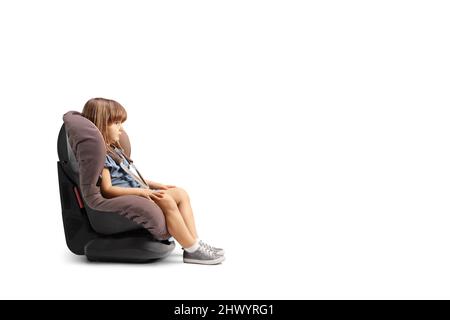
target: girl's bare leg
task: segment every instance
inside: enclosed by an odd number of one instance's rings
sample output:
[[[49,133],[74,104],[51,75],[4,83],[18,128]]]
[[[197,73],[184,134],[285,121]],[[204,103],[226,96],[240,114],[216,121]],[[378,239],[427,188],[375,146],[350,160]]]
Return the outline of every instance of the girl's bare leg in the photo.
[[[196,229],[195,224],[193,213],[190,203],[189,199],[182,199],[178,205],[179,210],[185,222],[187,227],[191,233],[194,238],[198,238],[198,234]]]
[[[178,187],[176,188],[171,188],[167,190],[164,190],[164,192],[170,195],[174,199],[177,204],[180,213],[185,223],[191,234],[194,238],[198,238],[198,234],[195,225],[193,210],[192,210],[189,197],[187,193],[184,189]]]
[[[175,205],[172,207],[167,209],[163,209],[166,221],[167,227],[169,232],[184,248],[188,248],[194,245],[195,239],[191,234],[185,223],[181,214],[177,207]]]

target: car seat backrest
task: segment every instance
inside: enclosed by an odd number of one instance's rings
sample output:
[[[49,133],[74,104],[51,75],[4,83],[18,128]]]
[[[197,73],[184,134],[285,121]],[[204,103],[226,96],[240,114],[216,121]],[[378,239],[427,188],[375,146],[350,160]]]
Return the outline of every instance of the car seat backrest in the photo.
[[[76,175],[79,175],[79,166],[73,151],[71,147],[70,146],[69,140],[66,134],[66,138],[68,157],[68,161],[70,165],[71,168]]]

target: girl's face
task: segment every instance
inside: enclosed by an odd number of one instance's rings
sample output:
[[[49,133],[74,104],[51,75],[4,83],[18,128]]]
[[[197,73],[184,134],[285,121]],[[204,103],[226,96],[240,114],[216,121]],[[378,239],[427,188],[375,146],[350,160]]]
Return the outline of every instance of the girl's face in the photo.
[[[120,141],[119,140],[122,129],[122,123],[119,121],[117,121],[107,127],[108,132],[108,136],[112,139],[111,143],[116,142]]]

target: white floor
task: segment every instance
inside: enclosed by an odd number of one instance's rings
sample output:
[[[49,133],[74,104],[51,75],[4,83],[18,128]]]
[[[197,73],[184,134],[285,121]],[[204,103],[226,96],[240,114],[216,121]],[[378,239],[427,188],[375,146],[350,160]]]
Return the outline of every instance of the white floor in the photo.
[[[57,244],[44,247],[42,241],[29,239],[29,247],[14,247],[12,242],[9,250],[3,250],[0,298],[5,299],[223,299],[385,299],[448,298],[450,281],[448,273],[449,259],[446,254],[444,242],[434,242],[438,239],[421,239],[409,244],[400,240],[400,244],[389,243],[380,239],[368,241],[360,234],[349,235],[344,233],[333,241],[304,236],[273,239],[265,243],[260,243],[250,238],[245,241],[234,241],[228,238],[217,239],[216,244],[227,249],[226,260],[221,265],[209,266],[186,264],[182,263],[182,252],[179,245],[169,257],[155,263],[143,264],[97,263],[88,262],[83,256],[75,256],[64,247],[60,235]]]

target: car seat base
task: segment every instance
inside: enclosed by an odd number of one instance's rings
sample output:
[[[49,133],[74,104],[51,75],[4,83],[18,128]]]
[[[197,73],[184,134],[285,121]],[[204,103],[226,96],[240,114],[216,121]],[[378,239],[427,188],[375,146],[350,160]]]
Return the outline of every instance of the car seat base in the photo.
[[[148,238],[134,237],[117,238],[114,237],[110,238],[100,238],[92,240],[86,244],[84,252],[89,261],[110,262],[121,262],[142,263],[164,258],[168,256],[173,251],[175,247],[174,241],[169,241],[165,240],[161,241],[157,240],[149,240]]]

